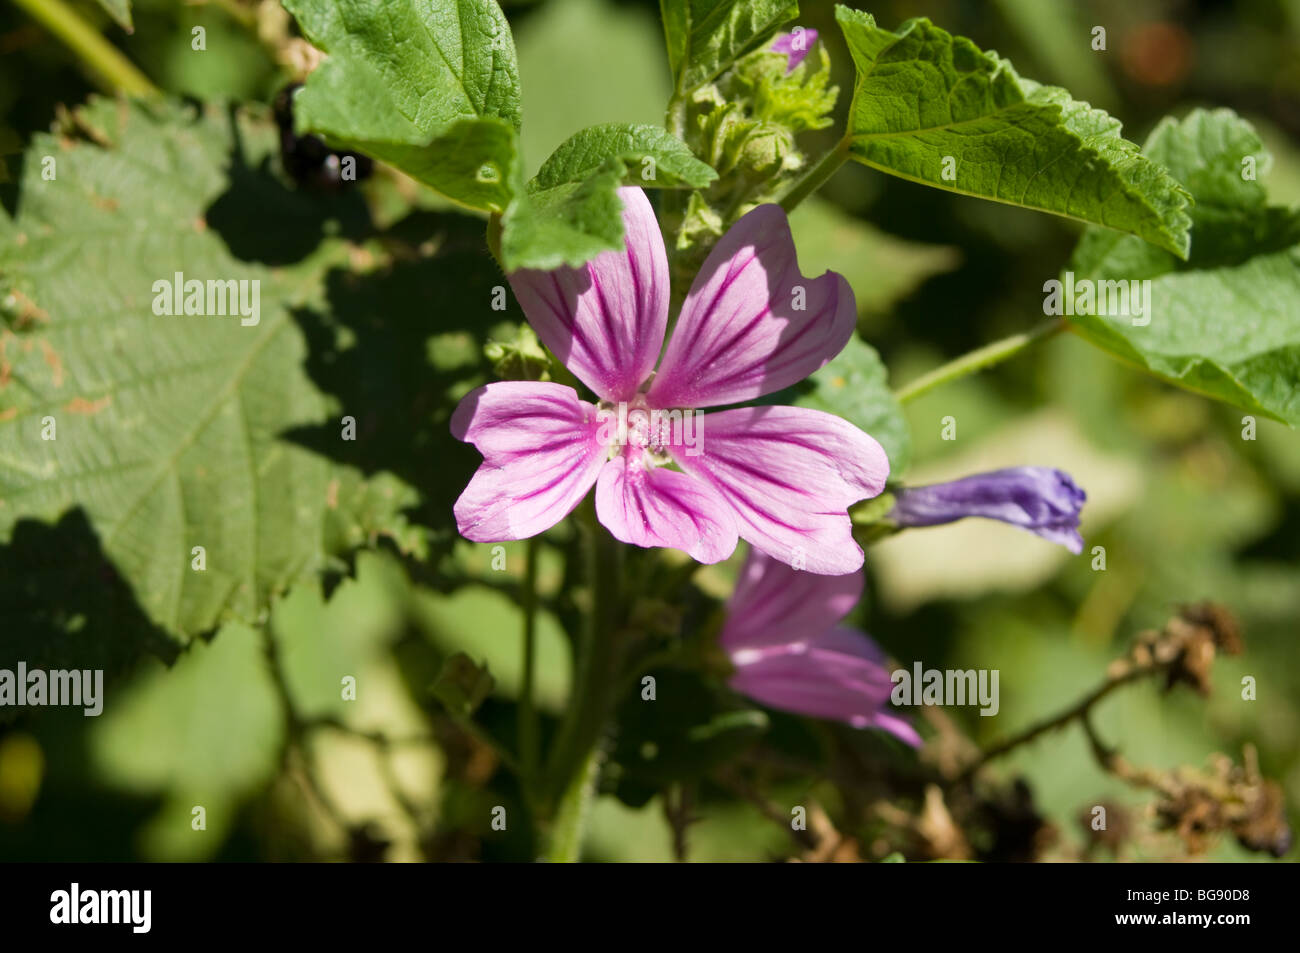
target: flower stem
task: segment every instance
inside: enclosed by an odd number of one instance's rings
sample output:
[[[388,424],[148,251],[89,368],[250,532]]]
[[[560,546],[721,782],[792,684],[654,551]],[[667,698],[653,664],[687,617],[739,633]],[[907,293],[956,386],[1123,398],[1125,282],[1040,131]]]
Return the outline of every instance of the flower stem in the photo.
[[[1030,330],[1004,338],[967,353],[923,375],[895,392],[895,396],[902,403],[908,402],[941,385],[1002,362],[1018,354],[1040,339],[1051,336],[1065,329],[1067,325],[1063,319],[1054,317]]]
[[[546,859],[556,863],[574,863],[580,860],[586,823],[603,753],[598,745],[588,752],[587,756],[561,796],[552,831]]]
[[[797,205],[824,185],[831,177],[849,159],[851,144],[850,138],[847,134],[839,143],[801,177],[796,180],[780,201],[781,206],[788,212],[792,211]]]
[[[522,605],[523,615],[523,647],[522,682],[518,712],[518,730],[520,757],[524,785],[532,785],[537,774],[538,750],[537,716],[534,699],[536,640],[536,580],[539,549],[538,537],[532,537],[526,541]]]
[[[551,794],[559,808],[551,839],[560,838],[564,843],[557,844],[575,857],[580,843],[580,833],[564,828],[570,799],[577,796],[574,785],[594,784],[594,777],[583,782],[585,775],[597,772],[605,731],[622,683],[618,676],[623,654],[619,613],[623,549],[596,520],[593,506],[588,501],[578,513],[587,559],[587,579],[590,601],[577,657],[577,673],[570,701],[548,764],[547,780]],[[578,811],[575,823],[580,823],[583,813]]]
[[[99,86],[106,91],[142,96],[157,95],[159,91],[142,72],[63,0],[14,0],[17,6],[23,9],[73,51],[90,70]]]

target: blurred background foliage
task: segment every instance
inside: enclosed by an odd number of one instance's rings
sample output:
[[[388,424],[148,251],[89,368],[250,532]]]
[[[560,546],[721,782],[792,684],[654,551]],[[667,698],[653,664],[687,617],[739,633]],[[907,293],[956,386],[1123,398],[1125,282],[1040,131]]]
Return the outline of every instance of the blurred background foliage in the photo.
[[[369,213],[351,265],[328,276],[328,305],[300,321],[314,332],[310,372],[319,386],[368,414],[351,463],[396,473],[420,489],[435,543],[429,561],[413,562],[383,548],[359,556],[353,578],[294,590],[275,607],[264,633],[229,625],[167,665],[146,658],[112,684],[102,717],[49,708],[0,726],[0,855],[3,859],[529,859],[520,790],[495,756],[431,690],[446,659],[464,652],[492,675],[480,722],[510,740],[520,675],[518,590],[525,543],[493,548],[457,541],[448,526],[450,506],[477,459],[445,432],[452,401],[488,376],[481,345],[512,337],[521,315],[486,312],[487,288],[499,282],[475,222],[382,170],[361,188]],[[1085,695],[1140,628],[1159,627],[1182,603],[1212,598],[1241,620],[1246,652],[1216,665],[1210,699],[1142,682],[1101,704],[1095,726],[1134,763],[1165,770],[1256,745],[1263,773],[1282,782],[1293,826],[1300,812],[1300,442],[1285,426],[1261,420],[1256,441],[1241,440],[1241,414],[1126,369],[1067,334],[994,371],[937,389],[906,406],[915,445],[909,482],[924,483],[1000,466],[1035,464],[1065,468],[1090,494],[1082,528],[1088,545],[1106,547],[1107,571],[1009,526],[974,521],[897,536],[868,552],[869,595],[854,617],[903,665],[1001,670],[1001,712],[987,719],[970,708],[947,712],[954,724],[985,746]],[[1229,105],[1255,124],[1276,159],[1264,179],[1275,203],[1300,204],[1300,0],[917,0],[879,0],[865,6],[887,27],[919,14],[1011,59],[1023,75],[1061,85],[1122,119],[1127,137],[1140,143],[1162,115]],[[662,676],[660,725],[627,721],[595,808],[585,856],[601,860],[668,860],[679,850],[683,815],[691,860],[757,860],[793,856],[809,848],[789,832],[788,805],[815,802],[855,843],[854,855],[876,860],[906,846],[855,810],[843,762],[904,775],[912,756],[881,736],[752,710],[700,675]],[[895,386],[968,349],[1031,326],[1041,316],[1042,284],[1066,262],[1079,228],[1061,219],[924,188],[850,164],[793,218],[804,271],[841,270],[857,292],[864,335],[882,353]],[[503,5],[515,31],[523,93],[523,146],[531,169],[574,130],[604,120],[660,122],[670,87],[654,0],[545,0]],[[257,37],[258,5],[242,0],[135,0],[130,35],[92,1],[73,4],[166,92],[204,100],[270,104],[290,77]],[[1151,799],[1099,770],[1077,725],[1021,749],[993,769],[1032,792],[1028,836],[1049,840],[1038,856],[1076,856],[1090,836],[1078,816],[1098,802],[1141,810]],[[70,54],[12,4],[0,3],[0,149],[11,173],[22,145],[95,89]],[[556,530],[541,549],[538,697],[543,713],[561,710],[567,697],[577,586],[566,574],[567,529]],[[228,223],[225,238],[240,258],[267,227],[290,238],[330,217],[348,234],[348,209],[309,212],[296,198]],[[852,74],[828,3],[805,1],[800,21],[829,41],[844,109]],[[699,633],[713,604],[662,605],[644,591],[645,608]],[[1182,856],[1176,841],[1135,836],[1120,851],[1127,858]],[[736,561],[698,574],[707,595],[725,598]],[[756,792],[734,767],[739,755],[774,768]],[[1259,859],[1225,837],[1206,856],[1224,860]],[[922,790],[894,790],[904,809],[924,815]],[[289,187],[281,169],[268,162],[248,174]],[[492,806],[508,808],[508,831],[489,829]],[[1241,676],[1258,679],[1258,701],[1240,700]],[[958,440],[940,440],[941,417],[958,417]],[[1107,51],[1089,49],[1093,26],[1106,26]],[[207,51],[190,50],[193,26],[207,28]],[[835,139],[830,130],[808,137],[810,155]],[[190,830],[193,806],[206,808],[207,831]],[[354,676],[357,701],[341,701],[339,684]],[[8,552],[0,565],[15,573],[20,554]]]

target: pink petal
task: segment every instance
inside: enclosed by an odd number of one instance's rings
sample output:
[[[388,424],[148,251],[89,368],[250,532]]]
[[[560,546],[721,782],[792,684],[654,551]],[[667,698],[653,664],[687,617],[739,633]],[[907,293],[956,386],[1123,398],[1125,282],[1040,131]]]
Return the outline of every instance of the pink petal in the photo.
[[[487,542],[529,538],[555,525],[579,503],[596,480],[607,453],[597,438],[596,408],[580,399],[570,386],[539,382],[499,382],[486,385],[465,396],[452,416],[451,431],[457,439],[475,444],[485,458],[453,509],[461,535],[474,541]]]
[[[641,188],[625,187],[618,190],[624,204],[625,250],[603,252],[580,268],[565,267],[551,271],[519,270],[508,277],[524,312],[540,339],[574,374],[602,398],[615,401],[631,399],[652,370],[663,344],[669,297],[668,265],[663,240],[650,203]]]
[[[847,508],[856,501],[876,496],[883,490],[889,471],[888,459],[876,440],[832,414],[801,408],[772,406],[739,408],[706,415],[700,455],[673,452],[680,468],[711,483],[736,511],[740,536],[759,550],[780,561],[816,573],[835,575],[853,572],[863,565],[863,553],[852,537]]]
[[[832,359],[847,344],[856,324],[856,308],[851,288],[842,276],[829,271],[814,280],[801,276],[785,211],[776,205],[762,205],[742,217],[715,246],[693,284],[648,395],[652,406],[691,408],[729,404],[772,393],[800,381]]]
[[[878,727],[890,731],[911,745],[920,744],[919,735],[891,710],[890,697],[893,686],[884,653],[862,632],[839,626],[809,637],[792,632],[793,639],[785,644],[730,652],[736,668],[729,682],[733,689],[774,708],[816,717],[840,720],[859,728]]]
[[[708,484],[677,471],[643,466],[638,450],[629,454],[615,458],[600,473],[596,489],[596,507],[598,519],[620,541],[644,547],[669,547],[683,550],[701,563],[717,563],[732,554],[738,541],[734,518],[729,508]]]
[[[861,570],[843,575],[824,575],[797,570],[752,548],[728,604],[728,617],[719,638],[723,648],[729,651],[786,643],[806,633],[824,631],[838,624],[859,601],[864,587],[864,574]]]

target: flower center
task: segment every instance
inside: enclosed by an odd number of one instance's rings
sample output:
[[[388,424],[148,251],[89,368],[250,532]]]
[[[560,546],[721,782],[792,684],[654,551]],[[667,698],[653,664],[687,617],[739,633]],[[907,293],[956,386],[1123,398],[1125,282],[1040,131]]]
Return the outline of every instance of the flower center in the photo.
[[[609,459],[629,451],[640,451],[646,466],[661,466],[673,462],[668,448],[683,445],[689,448],[699,441],[695,439],[698,417],[691,411],[655,409],[649,406],[644,396],[639,394],[630,401],[617,402],[602,400],[597,407],[597,418],[599,423],[598,440],[607,448]]]

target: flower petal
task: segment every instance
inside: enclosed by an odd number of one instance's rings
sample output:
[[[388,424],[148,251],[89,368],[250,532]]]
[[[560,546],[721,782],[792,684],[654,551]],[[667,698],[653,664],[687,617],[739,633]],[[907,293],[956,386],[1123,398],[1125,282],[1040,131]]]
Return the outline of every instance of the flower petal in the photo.
[[[451,431],[457,439],[475,444],[485,458],[453,509],[461,535],[476,542],[494,542],[532,537],[556,524],[576,506],[594,483],[607,454],[597,438],[596,408],[580,399],[570,386],[539,382],[499,382],[486,385],[465,396],[452,416]]]
[[[801,380],[833,358],[846,345],[856,324],[856,308],[851,288],[842,276],[829,271],[814,280],[801,276],[785,211],[776,205],[761,205],[742,217],[715,246],[693,284],[648,395],[652,406],[690,408],[729,404],[772,393]]]
[[[544,344],[599,397],[615,401],[631,399],[652,370],[663,344],[669,299],[668,265],[662,235],[649,202],[641,188],[623,187],[618,193],[624,204],[625,249],[603,252],[580,268],[564,267],[550,271],[518,270],[508,277],[528,320]]]
[[[730,556],[738,542],[734,514],[707,483],[677,471],[643,466],[639,450],[612,460],[600,473],[596,489],[596,507],[598,519],[620,541],[644,547],[669,547],[682,550],[701,563],[716,563]]]
[[[846,722],[858,728],[879,727],[889,731],[911,745],[920,744],[920,738],[910,726],[893,712],[889,702],[893,686],[884,653],[864,634],[846,627],[835,627],[810,637],[760,649],[743,649],[730,653],[735,669],[729,683],[733,689],[771,707],[800,714]]]
[[[740,536],[756,548],[782,562],[816,573],[835,575],[853,572],[863,566],[863,552],[853,539],[847,509],[854,502],[879,495],[888,477],[889,465],[884,451],[874,439],[835,415],[804,408],[769,406],[740,408],[705,415],[701,437],[702,452],[694,456],[673,448],[674,457],[683,470],[710,482],[737,513]]]
[[[859,601],[864,587],[864,572],[859,571],[841,575],[825,575],[799,571],[752,548],[728,604],[728,617],[719,637],[722,647],[728,651],[787,643],[809,632],[824,631],[838,624]]]

